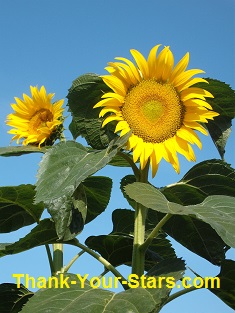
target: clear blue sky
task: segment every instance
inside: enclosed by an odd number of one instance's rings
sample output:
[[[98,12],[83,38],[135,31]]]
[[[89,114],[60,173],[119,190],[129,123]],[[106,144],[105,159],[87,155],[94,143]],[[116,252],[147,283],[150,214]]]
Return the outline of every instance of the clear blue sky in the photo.
[[[45,85],[47,92],[55,92],[55,99],[65,98],[73,80],[79,75],[89,72],[104,74],[104,67],[117,56],[130,57],[129,49],[134,48],[140,51],[146,56],[151,48],[158,43],[170,46],[177,62],[186,52],[190,51],[190,61],[189,68],[200,68],[206,71],[205,76],[225,81],[235,89],[235,0],[170,0],[166,1],[152,0],[118,0],[92,0],[88,1],[72,0],[37,0],[5,1],[1,0],[0,5],[0,37],[1,41],[0,68],[0,146],[8,146],[11,139],[4,121],[11,110],[10,103],[14,103],[14,96],[21,97],[23,93],[29,93],[29,85]],[[18,255],[5,257],[0,260],[1,271],[0,283],[13,281],[11,273],[28,273],[33,276],[49,276],[49,269],[44,246]],[[37,169],[41,155],[29,155],[18,158],[0,158],[1,175],[0,180],[1,186],[25,183],[35,183]],[[234,312],[208,291],[199,290],[172,302],[163,309],[161,313],[169,313],[174,309],[184,313],[189,311],[193,313],[200,312],[228,313]],[[81,237],[81,241],[93,234],[105,234],[111,231],[112,227],[110,220],[112,209],[127,207],[126,201],[121,201],[118,192],[113,195],[108,208],[95,222],[88,225]],[[217,275],[218,270],[206,261],[186,251],[180,245],[175,245],[177,253],[188,261],[188,265],[203,276]],[[181,158],[181,175],[175,174],[171,166],[163,163],[153,183],[160,186],[176,182],[186,173],[193,164],[186,161]],[[91,258],[87,259],[85,254],[80,261],[72,267],[71,271],[77,273],[89,273],[96,276],[103,270]],[[197,161],[213,158],[220,158],[210,138],[203,138],[203,151],[196,150]],[[119,180],[127,174],[128,170],[121,171],[108,167],[99,173],[103,175],[110,175],[114,180],[114,188],[118,188]],[[235,167],[235,132],[232,133],[227,145],[225,159]],[[12,242],[27,233],[25,229],[9,234],[1,234],[0,242]],[[65,247],[65,264],[77,253],[75,248]],[[235,259],[234,250],[229,252],[228,257]],[[66,139],[71,139],[70,133],[66,131]]]

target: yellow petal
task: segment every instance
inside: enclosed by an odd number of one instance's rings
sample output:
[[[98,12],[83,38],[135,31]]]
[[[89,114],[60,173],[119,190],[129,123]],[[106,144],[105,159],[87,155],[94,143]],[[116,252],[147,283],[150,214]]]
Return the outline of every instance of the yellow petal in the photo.
[[[149,76],[148,64],[146,60],[142,54],[138,51],[134,49],[131,49],[130,51],[136,62],[136,63],[140,70],[142,74],[144,79],[147,79]]]
[[[191,143],[191,144],[195,144],[200,148],[198,149],[202,149],[202,144],[199,138],[195,132],[191,129],[183,126],[178,130],[176,135],[181,138]]]
[[[176,87],[183,84],[188,81],[191,77],[197,74],[204,73],[205,73],[205,72],[199,69],[193,69],[186,71],[177,76],[172,82],[174,85]]]
[[[114,92],[123,96],[127,95],[126,94],[126,87],[121,80],[113,76],[105,75],[106,76],[101,76],[106,85],[108,85]]]
[[[182,101],[186,101],[186,100],[194,98],[198,98],[204,100],[205,100],[205,97],[215,98],[214,97],[211,93],[206,90],[200,88],[194,87],[192,87],[185,90],[184,90],[180,93],[181,99]]]
[[[180,60],[173,70],[170,77],[169,78],[169,82],[171,82],[179,75],[183,72],[184,72],[188,65],[189,61],[189,53],[186,53],[184,57]]]
[[[112,121],[119,121],[123,120],[123,118],[115,115],[113,115],[108,117],[107,117],[102,124],[102,128],[103,127],[107,124]]]
[[[126,128],[129,130],[130,130],[129,126],[127,122],[123,120],[123,121],[118,122],[115,129],[115,133],[120,131]]]
[[[186,121],[184,121],[184,125],[187,127],[194,129],[200,132],[205,135],[208,135],[208,133],[206,129],[200,124],[196,122]]]
[[[131,71],[132,71],[133,74],[136,79],[136,83],[142,80],[139,72],[135,65],[129,60],[125,58],[121,57],[117,57],[114,59],[120,60],[124,62],[129,66]]]
[[[156,56],[158,49],[161,45],[162,44],[159,44],[152,48],[149,54],[148,59],[149,74],[149,78],[151,78],[155,77],[156,69],[157,58]]]

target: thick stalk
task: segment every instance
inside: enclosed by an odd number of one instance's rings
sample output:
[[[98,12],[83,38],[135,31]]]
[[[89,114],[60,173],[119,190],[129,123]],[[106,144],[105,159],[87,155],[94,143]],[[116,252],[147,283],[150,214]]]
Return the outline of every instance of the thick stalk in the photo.
[[[53,274],[55,275],[61,272],[63,272],[63,244],[59,243],[55,243],[57,244],[53,244],[53,258],[54,272]]]
[[[138,203],[137,202],[135,211],[134,232],[133,252],[132,259],[132,273],[138,275],[138,277],[140,277],[144,274],[145,252],[139,248],[143,245],[145,238],[145,224],[147,212],[147,208],[142,205]],[[142,170],[140,170],[140,176],[139,181],[142,182],[147,183],[148,179],[148,175],[149,165],[148,163],[145,168]]]

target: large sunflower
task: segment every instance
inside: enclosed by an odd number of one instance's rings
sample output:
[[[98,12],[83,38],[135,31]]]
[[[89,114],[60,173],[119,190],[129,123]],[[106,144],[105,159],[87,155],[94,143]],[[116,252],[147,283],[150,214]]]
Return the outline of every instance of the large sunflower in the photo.
[[[197,69],[186,70],[189,60],[189,52],[174,66],[174,57],[169,47],[164,47],[161,52],[157,55],[158,50],[160,45],[156,45],[150,52],[147,61],[141,53],[133,49],[130,51],[137,65],[125,58],[119,57],[116,58],[117,62],[110,62],[106,70],[111,74],[102,76],[103,81],[114,91],[105,93],[95,107],[103,107],[100,113],[101,117],[108,114],[103,123],[103,126],[112,121],[117,121],[115,132],[120,132],[120,137],[132,130],[132,133],[128,140],[126,148],[133,151],[133,158],[134,162],[140,161],[141,170],[145,167],[149,159],[152,169],[152,173],[154,177],[162,158],[171,163],[178,174],[180,169],[177,152],[185,156],[188,161],[195,161],[195,154],[190,144],[196,144],[201,150],[202,144],[195,130],[207,135],[207,131],[200,123],[207,123],[207,119],[212,119],[218,115],[206,101],[206,97],[212,97],[214,95],[203,89],[192,86],[199,82],[206,82],[206,80],[200,77],[192,78],[195,74],[205,73],[201,70]]]
[[[7,118],[6,124],[13,127],[8,133],[15,135],[11,140],[16,140],[18,144],[22,140],[22,144],[25,145],[31,144],[40,146],[44,143],[50,142],[58,138],[60,134],[58,130],[63,122],[62,114],[63,110],[62,106],[64,101],[63,99],[56,102],[52,104],[52,99],[55,95],[51,93],[47,94],[44,85],[39,90],[37,86],[36,87],[30,86],[32,97],[31,99],[27,94],[23,94],[23,100],[16,97],[15,98],[16,103],[10,105],[15,112],[8,115]]]

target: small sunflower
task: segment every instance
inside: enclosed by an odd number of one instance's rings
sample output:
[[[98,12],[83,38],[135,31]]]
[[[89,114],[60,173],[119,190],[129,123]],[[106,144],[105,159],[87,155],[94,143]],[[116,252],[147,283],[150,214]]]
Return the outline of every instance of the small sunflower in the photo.
[[[23,94],[23,100],[16,97],[15,98],[16,103],[10,105],[15,112],[8,115],[7,118],[6,124],[14,128],[7,132],[14,135],[11,141],[16,140],[18,144],[22,140],[22,145],[28,145],[28,144],[41,146],[43,144],[50,143],[59,138],[63,129],[62,125],[63,121],[62,113],[64,109],[62,107],[64,100],[60,100],[54,103],[51,102],[54,95],[53,93],[47,94],[44,85],[39,90],[37,86],[30,86],[32,98],[25,94]]]
[[[180,167],[177,153],[183,154],[187,160],[192,161],[196,160],[191,144],[196,144],[201,150],[202,144],[195,130],[207,135],[207,131],[200,123],[208,123],[207,119],[212,119],[219,114],[213,111],[211,105],[205,101],[207,97],[214,98],[211,93],[203,89],[192,86],[199,82],[208,82],[204,79],[199,77],[191,78],[197,74],[204,73],[204,71],[197,69],[186,70],[189,62],[189,52],[174,66],[174,57],[169,47],[164,47],[158,55],[157,54],[160,44],[151,49],[147,60],[139,51],[132,49],[130,51],[137,65],[127,59],[122,57],[115,58],[118,62],[110,62],[108,67],[105,68],[110,75],[101,76],[106,85],[114,91],[105,93],[102,98],[93,108],[103,107],[100,113],[100,118],[108,114],[103,123],[103,126],[112,121],[117,121],[115,132],[122,136],[130,131],[132,132],[125,149],[133,151],[133,158],[134,162],[140,161],[140,165],[141,169],[145,168],[148,161],[150,161],[153,178],[157,171],[159,163],[163,159],[172,164],[173,168],[179,173]]]

